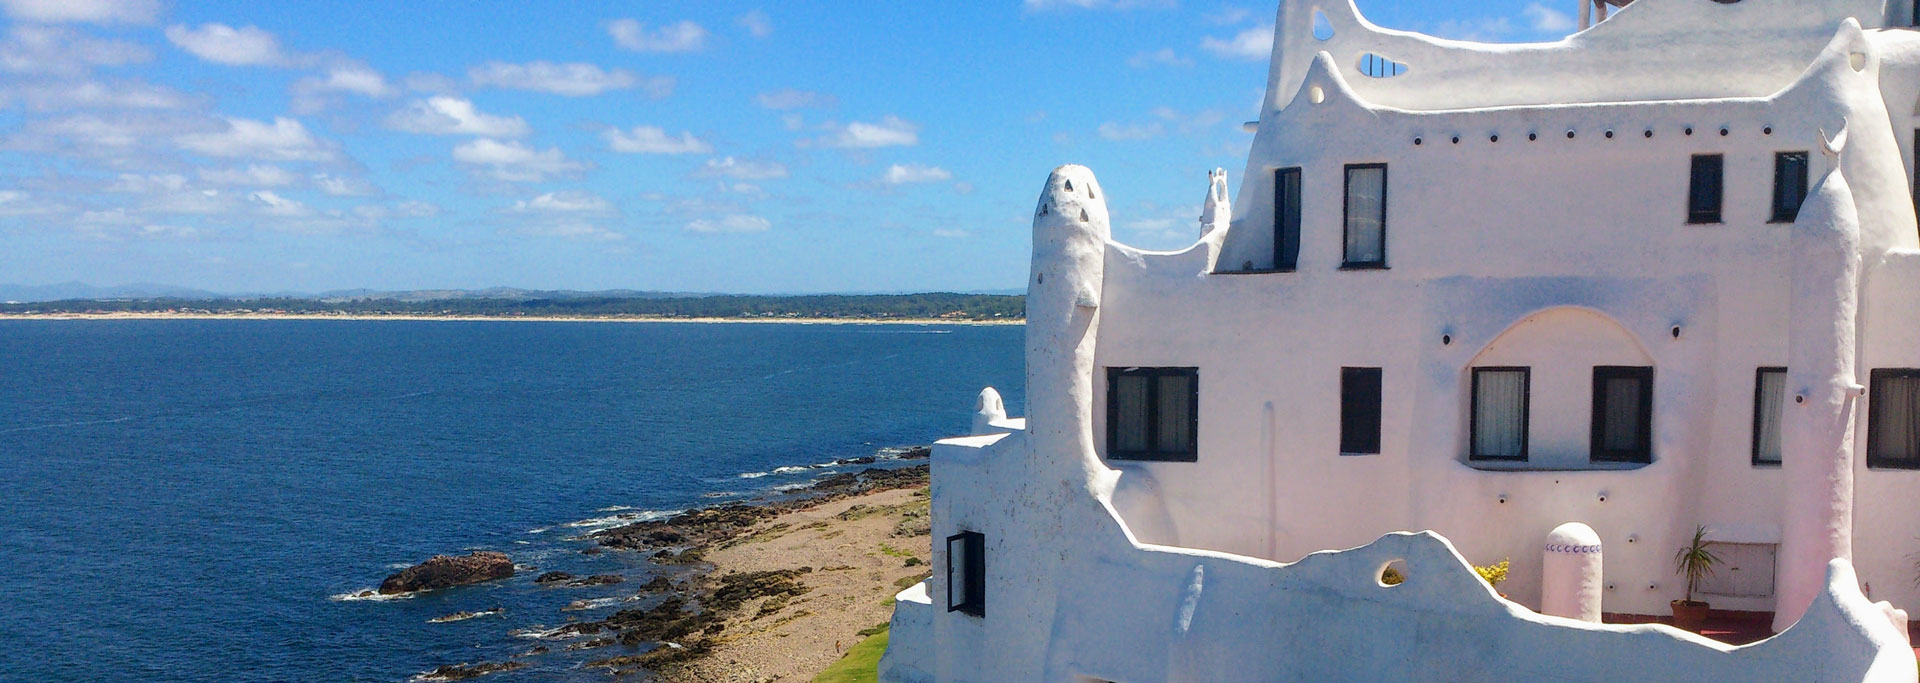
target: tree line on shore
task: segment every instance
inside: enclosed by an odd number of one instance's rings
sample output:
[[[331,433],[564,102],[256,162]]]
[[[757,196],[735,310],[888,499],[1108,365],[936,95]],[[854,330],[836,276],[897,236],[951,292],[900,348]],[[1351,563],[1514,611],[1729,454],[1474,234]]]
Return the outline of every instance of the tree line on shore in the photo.
[[[1014,295],[922,293],[894,295],[806,295],[792,296],[724,295],[660,298],[616,297],[541,298],[529,299],[467,298],[412,301],[387,298],[348,298],[340,299],[284,298],[185,299],[172,298],[84,300],[0,304],[0,314],[193,314],[226,315],[263,314],[537,317],[772,318],[1011,320],[1024,318],[1024,296]]]

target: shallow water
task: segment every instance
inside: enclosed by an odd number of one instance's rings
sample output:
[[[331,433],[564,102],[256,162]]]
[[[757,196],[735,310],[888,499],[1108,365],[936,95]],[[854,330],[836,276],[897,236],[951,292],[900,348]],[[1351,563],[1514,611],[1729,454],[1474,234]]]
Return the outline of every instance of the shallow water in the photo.
[[[603,600],[597,610],[560,612],[568,602],[630,596],[653,567],[629,554],[581,555],[578,536],[609,525],[801,483],[845,468],[813,466],[962,432],[980,386],[995,385],[1021,414],[1021,327],[386,321],[0,321],[0,622],[0,680],[400,680],[442,664],[502,659],[543,642],[510,632],[536,633],[571,618],[598,618],[622,604]],[[505,551],[519,563],[578,574],[628,573],[629,584],[586,588],[535,588],[530,571],[507,581],[396,600],[342,600],[403,565],[469,548]],[[531,657],[536,667],[486,680],[598,680],[603,676],[575,668],[584,656]],[[432,617],[496,607],[504,613],[434,625]]]

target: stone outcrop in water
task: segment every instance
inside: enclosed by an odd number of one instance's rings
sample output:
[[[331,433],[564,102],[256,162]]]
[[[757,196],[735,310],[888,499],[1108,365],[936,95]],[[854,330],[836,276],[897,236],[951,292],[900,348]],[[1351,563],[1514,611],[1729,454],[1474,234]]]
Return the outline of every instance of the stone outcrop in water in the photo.
[[[384,595],[437,589],[511,577],[515,570],[512,562],[505,554],[491,551],[477,551],[465,556],[453,556],[439,555],[387,577],[377,591]]]

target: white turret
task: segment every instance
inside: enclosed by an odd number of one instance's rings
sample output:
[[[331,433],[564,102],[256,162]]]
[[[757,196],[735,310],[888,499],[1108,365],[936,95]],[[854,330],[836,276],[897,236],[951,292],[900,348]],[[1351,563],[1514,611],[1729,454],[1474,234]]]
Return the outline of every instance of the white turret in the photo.
[[[1103,471],[1095,455],[1092,431],[1094,349],[1110,225],[1104,194],[1089,168],[1067,164],[1052,171],[1035,211],[1031,270],[1026,306],[1026,364],[1029,437],[1033,452],[1063,458],[1081,457],[1084,466]]]
[[[1855,335],[1861,267],[1859,217],[1851,189],[1839,168],[1848,133],[1844,127],[1835,141],[1821,140],[1830,170],[1813,186],[1793,225],[1789,243],[1791,283],[1789,308],[1788,373],[1782,411],[1782,469],[1787,483],[1774,631],[1781,631],[1796,622],[1823,589],[1829,561],[1852,558],[1853,443],[1855,410],[1860,393],[1855,370]]]
[[[1200,238],[1204,239],[1227,228],[1232,214],[1230,198],[1228,192],[1227,175],[1225,169],[1217,168],[1209,172],[1209,188],[1199,219],[1201,226]]]

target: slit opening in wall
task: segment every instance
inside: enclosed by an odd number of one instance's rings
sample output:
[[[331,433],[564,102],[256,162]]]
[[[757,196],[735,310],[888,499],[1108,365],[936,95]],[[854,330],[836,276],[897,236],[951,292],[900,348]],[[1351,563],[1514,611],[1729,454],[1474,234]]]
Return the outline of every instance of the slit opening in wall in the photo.
[[[1372,52],[1367,52],[1361,56],[1358,67],[1361,74],[1373,78],[1393,78],[1404,74],[1410,69],[1407,65],[1387,58]]]

